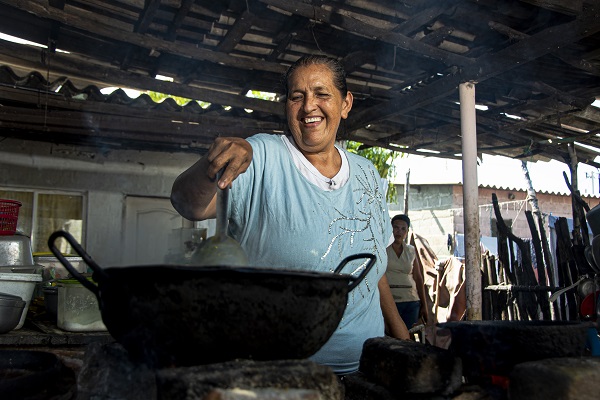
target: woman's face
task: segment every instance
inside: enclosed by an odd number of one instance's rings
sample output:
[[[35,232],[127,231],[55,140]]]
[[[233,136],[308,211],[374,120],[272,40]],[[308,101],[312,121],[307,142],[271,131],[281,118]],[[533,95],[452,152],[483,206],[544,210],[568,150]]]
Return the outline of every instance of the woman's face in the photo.
[[[409,229],[408,225],[405,221],[399,220],[395,220],[392,224],[394,238],[397,240],[404,241],[407,235]]]
[[[351,108],[353,99],[350,91],[346,96],[342,96],[340,92],[333,83],[333,74],[327,66],[320,64],[314,64],[300,67],[291,74],[288,81],[289,92],[286,104],[287,119],[289,128],[297,145],[303,153],[317,153],[327,151],[333,146],[341,119],[346,119]]]

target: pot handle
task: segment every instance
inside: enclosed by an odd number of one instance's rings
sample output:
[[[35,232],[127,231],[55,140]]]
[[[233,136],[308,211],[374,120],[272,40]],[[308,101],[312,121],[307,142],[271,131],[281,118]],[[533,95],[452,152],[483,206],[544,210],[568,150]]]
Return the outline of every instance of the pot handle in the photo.
[[[345,265],[349,262],[358,259],[364,258],[368,258],[369,262],[361,273],[356,277],[352,275],[349,275],[351,281],[353,282],[349,284],[348,290],[349,292],[353,290],[368,273],[374,265],[377,259],[375,255],[368,253],[358,253],[360,254],[351,255],[343,259],[333,273],[339,274]]]
[[[51,251],[75,279],[81,283],[85,287],[99,297],[99,291],[98,286],[91,282],[72,266],[72,265],[63,255],[56,246],[55,243],[58,238],[64,238],[72,247],[77,254],[82,257],[85,263],[94,271],[94,275],[97,274],[102,278],[108,279],[108,277],[102,269],[85,251],[70,233],[60,230],[51,234],[48,240],[48,245]]]

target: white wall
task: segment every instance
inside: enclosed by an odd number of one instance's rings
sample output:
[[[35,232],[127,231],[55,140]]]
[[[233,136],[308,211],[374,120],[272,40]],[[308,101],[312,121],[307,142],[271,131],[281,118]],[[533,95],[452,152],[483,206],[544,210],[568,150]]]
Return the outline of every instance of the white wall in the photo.
[[[83,245],[90,255],[102,266],[109,266],[119,262],[122,252],[127,251],[123,246],[122,234],[124,223],[124,199],[128,196],[138,196],[168,199],[173,181],[179,173],[198,160],[198,155],[182,153],[178,154],[109,150],[102,153],[79,147],[50,144],[12,139],[6,139],[0,143],[0,187],[18,189],[20,188],[80,192],[87,196],[87,207],[85,239]]]

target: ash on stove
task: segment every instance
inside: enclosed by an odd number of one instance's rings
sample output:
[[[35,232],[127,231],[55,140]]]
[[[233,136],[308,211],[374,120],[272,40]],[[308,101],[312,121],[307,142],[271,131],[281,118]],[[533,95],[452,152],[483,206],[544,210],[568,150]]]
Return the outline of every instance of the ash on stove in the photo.
[[[255,399],[267,399],[340,400],[344,399],[343,390],[337,377],[331,369],[308,360],[281,360],[267,361],[237,360],[219,363],[186,367],[165,368],[153,370],[144,364],[132,362],[124,348],[116,343],[101,345],[90,345],[86,353],[77,384],[78,399],[99,398],[120,398],[137,400],[166,399],[215,399],[244,398],[234,394],[234,390],[251,391]]]

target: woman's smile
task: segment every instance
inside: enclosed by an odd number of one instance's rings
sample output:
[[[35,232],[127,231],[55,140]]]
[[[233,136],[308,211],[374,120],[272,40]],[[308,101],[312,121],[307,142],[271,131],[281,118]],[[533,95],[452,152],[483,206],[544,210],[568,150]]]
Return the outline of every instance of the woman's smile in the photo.
[[[308,125],[309,124],[313,124],[321,122],[324,119],[321,117],[306,117],[308,118],[304,118],[304,123]]]

